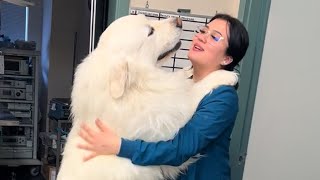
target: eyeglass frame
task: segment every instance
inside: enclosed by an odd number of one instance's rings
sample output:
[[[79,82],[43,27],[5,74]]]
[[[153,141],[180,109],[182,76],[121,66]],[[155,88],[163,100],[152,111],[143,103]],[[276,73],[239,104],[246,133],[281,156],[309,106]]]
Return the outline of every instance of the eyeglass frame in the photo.
[[[199,33],[206,36],[207,38],[210,35],[215,42],[218,42],[225,39],[221,34],[219,31],[214,30],[210,30],[208,26],[200,25],[198,25],[196,29],[195,31],[194,29],[194,32]],[[221,38],[220,36],[218,40],[213,34],[212,36],[212,31],[217,33],[221,35]],[[206,29],[206,32],[202,32],[204,28]]]

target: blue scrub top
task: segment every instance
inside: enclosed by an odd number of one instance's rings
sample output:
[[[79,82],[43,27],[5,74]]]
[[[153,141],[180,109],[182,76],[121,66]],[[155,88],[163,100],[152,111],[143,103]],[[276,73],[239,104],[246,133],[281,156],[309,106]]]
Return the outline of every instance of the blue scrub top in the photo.
[[[122,139],[120,151],[118,156],[131,159],[132,163],[134,164],[146,166],[147,165],[167,165],[178,166],[193,156],[199,153],[204,156],[190,166],[186,172],[179,177],[180,180],[230,180],[229,149],[231,132],[232,132],[238,111],[238,96],[234,87],[230,86],[220,86],[209,93],[201,100],[194,115],[188,123],[182,128],[178,132],[174,139],[168,141],[152,142],[146,142],[139,140],[132,141],[126,139]]]

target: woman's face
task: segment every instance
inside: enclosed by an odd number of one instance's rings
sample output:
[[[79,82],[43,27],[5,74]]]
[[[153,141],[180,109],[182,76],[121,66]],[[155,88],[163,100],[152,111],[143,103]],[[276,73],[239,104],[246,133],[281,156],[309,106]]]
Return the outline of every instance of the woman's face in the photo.
[[[209,23],[206,27],[201,28],[200,31],[193,38],[192,44],[189,50],[188,56],[194,67],[209,68],[209,70],[216,70],[221,69],[221,65],[226,65],[232,62],[231,57],[226,55],[226,50],[228,46],[229,29],[227,21],[220,19],[215,19]]]

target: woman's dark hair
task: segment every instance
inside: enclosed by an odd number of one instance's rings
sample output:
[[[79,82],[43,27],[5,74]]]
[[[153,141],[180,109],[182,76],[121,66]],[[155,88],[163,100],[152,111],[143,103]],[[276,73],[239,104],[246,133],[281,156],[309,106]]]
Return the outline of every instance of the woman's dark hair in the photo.
[[[229,64],[224,67],[224,69],[229,71],[233,71],[234,69],[239,63],[246,53],[247,49],[249,45],[249,36],[247,31],[244,25],[237,19],[227,14],[216,14],[210,21],[210,22],[216,19],[218,19],[225,20],[228,24],[229,30],[229,34],[228,43],[229,47],[227,48],[226,53],[227,55],[232,57],[233,61]]]

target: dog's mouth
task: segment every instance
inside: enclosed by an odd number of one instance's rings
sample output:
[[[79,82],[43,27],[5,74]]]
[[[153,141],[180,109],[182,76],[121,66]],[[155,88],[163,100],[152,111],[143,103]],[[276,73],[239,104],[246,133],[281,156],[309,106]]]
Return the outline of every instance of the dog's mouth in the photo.
[[[158,57],[158,61],[162,60],[164,58],[168,55],[176,51],[180,48],[181,44],[181,41],[179,41],[173,48],[163,53]]]

